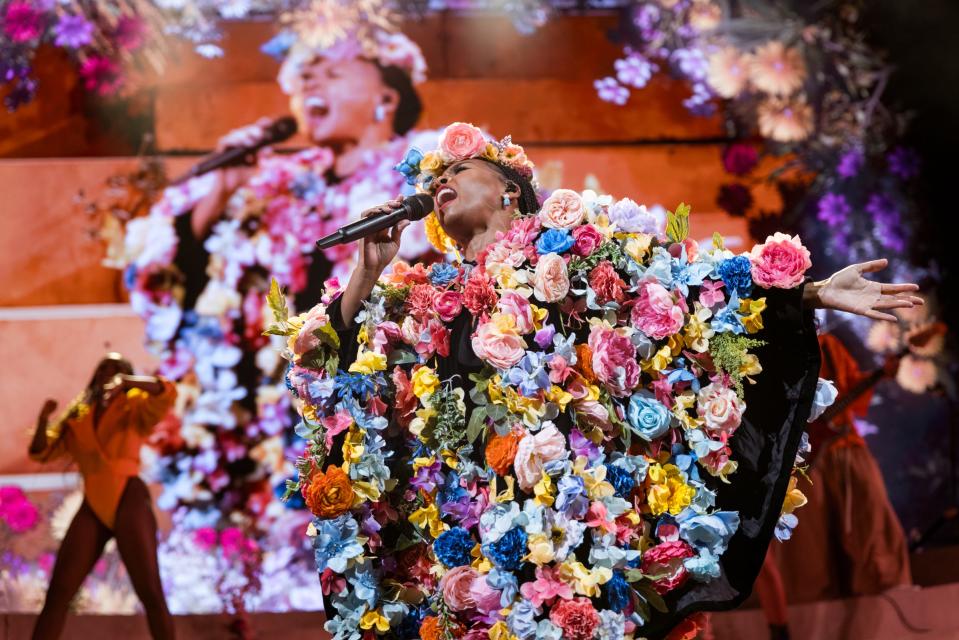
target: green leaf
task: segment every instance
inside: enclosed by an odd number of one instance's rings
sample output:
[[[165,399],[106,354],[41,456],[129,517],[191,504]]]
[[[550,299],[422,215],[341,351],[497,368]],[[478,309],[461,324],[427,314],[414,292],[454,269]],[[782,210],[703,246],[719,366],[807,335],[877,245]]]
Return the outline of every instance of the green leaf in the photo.
[[[288,501],[295,493],[299,492],[300,488],[300,483],[289,479],[286,480],[286,484],[284,493],[282,497],[282,501]]]
[[[680,203],[676,208],[676,212],[667,212],[667,221],[666,232],[668,237],[672,242],[679,243],[683,242],[689,235],[689,221],[690,207],[684,203]]]
[[[485,429],[485,422],[487,415],[486,407],[475,407],[472,413],[466,431],[466,439],[468,444],[473,443]]]
[[[313,335],[323,342],[325,344],[335,349],[339,349],[340,345],[340,340],[339,336],[330,324],[325,324],[313,331]]]
[[[285,296],[280,289],[278,282],[275,278],[271,278],[270,290],[267,299],[268,305],[273,313],[274,321],[280,324],[284,324],[288,321],[289,315]]]
[[[658,592],[648,583],[642,583],[634,587],[644,600],[650,604],[654,609],[663,613],[668,613],[668,608],[665,602]]]
[[[505,418],[508,412],[506,406],[501,404],[489,404],[486,409],[489,417],[495,421],[499,421]]]
[[[390,366],[406,364],[415,364],[418,360],[416,354],[413,353],[407,350],[400,349],[392,351],[388,358],[388,365]]]

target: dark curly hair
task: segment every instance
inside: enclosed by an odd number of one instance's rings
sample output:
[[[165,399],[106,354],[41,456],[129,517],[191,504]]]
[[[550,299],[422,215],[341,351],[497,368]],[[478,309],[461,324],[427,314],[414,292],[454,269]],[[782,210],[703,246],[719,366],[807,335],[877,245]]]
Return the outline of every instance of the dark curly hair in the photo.
[[[403,135],[413,128],[422,113],[422,102],[409,75],[400,67],[393,65],[385,66],[373,61],[379,72],[383,83],[397,92],[399,98],[392,125],[394,132],[398,135]]]
[[[531,181],[509,166],[492,161],[485,158],[477,158],[492,165],[505,177],[507,181],[513,183],[519,187],[520,191],[518,202],[519,211],[524,214],[534,214],[539,210],[540,206],[536,192]]]

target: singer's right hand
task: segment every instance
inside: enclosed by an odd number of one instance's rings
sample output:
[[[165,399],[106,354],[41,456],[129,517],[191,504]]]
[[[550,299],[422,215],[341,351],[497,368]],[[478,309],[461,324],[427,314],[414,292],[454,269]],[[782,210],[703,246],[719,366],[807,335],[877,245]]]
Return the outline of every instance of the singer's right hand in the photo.
[[[399,250],[401,234],[410,223],[405,219],[392,228],[382,230],[360,240],[360,246],[357,269],[370,277],[375,281],[396,256]],[[362,219],[375,214],[391,211],[403,205],[403,199],[399,197],[388,201],[382,205],[369,209],[361,214]]]
[[[240,165],[218,169],[214,173],[214,183],[210,192],[198,202],[193,211],[192,224],[194,235],[198,238],[205,238],[214,221],[218,218],[230,197],[241,187],[246,184],[256,171],[256,163],[250,166]],[[219,153],[231,148],[253,146],[264,137],[266,128],[274,122],[271,118],[264,117],[259,119],[253,124],[237,128],[220,138],[214,152]],[[265,147],[256,154],[258,159],[271,152],[270,147]]]

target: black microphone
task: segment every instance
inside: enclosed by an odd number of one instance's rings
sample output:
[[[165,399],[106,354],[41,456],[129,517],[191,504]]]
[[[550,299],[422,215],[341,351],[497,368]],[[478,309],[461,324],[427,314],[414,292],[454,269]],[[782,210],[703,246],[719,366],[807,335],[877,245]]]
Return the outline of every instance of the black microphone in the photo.
[[[183,175],[174,180],[172,184],[179,184],[187,180],[220,168],[244,164],[251,165],[255,162],[257,152],[262,148],[287,140],[297,132],[297,121],[291,116],[285,116],[277,119],[264,129],[263,137],[250,146],[228,148],[199,162]]]
[[[335,232],[317,241],[316,246],[320,249],[325,249],[336,245],[349,243],[395,225],[404,220],[416,221],[426,217],[434,208],[433,198],[427,194],[421,193],[404,198],[401,206],[391,211],[374,214],[344,226]]]

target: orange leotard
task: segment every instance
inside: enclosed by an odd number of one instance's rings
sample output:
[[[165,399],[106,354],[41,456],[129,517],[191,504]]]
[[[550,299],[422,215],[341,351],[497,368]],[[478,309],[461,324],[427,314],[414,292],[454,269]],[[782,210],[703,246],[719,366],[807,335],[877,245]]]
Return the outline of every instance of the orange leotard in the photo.
[[[109,528],[113,528],[118,505],[129,478],[138,476],[140,448],[154,427],[170,409],[176,396],[176,387],[162,377],[163,390],[154,396],[139,389],[132,389],[112,399],[95,424],[93,411],[84,405],[77,405],[57,427],[61,430],[52,438],[48,437],[48,446],[43,452],[31,455],[34,459],[45,462],[67,454],[77,463],[84,482],[84,496],[97,517]]]

